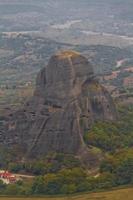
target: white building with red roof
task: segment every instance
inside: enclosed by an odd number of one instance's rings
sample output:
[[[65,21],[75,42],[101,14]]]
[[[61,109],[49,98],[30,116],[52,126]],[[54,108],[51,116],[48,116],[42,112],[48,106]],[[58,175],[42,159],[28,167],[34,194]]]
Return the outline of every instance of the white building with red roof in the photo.
[[[0,170],[0,180],[1,180],[6,184],[8,184],[15,183],[17,180],[16,176],[11,173],[8,171],[4,170]]]

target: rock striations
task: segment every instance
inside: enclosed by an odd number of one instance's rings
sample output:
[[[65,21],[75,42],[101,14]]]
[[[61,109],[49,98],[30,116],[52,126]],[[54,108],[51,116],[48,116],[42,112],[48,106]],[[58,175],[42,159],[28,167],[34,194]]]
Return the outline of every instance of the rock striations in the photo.
[[[33,96],[31,100],[27,102],[23,109],[13,114],[10,118],[6,126],[6,135],[4,139],[5,143],[9,145],[9,146],[18,145],[22,147],[28,155],[33,156],[45,155],[51,152],[71,153],[77,155],[84,149],[87,148],[84,142],[83,137],[84,133],[89,130],[92,124],[97,120],[114,120],[116,117],[115,107],[113,103],[112,99],[104,87],[99,84],[94,75],[92,66],[85,57],[76,52],[70,51],[64,51],[52,56],[47,66],[43,69],[42,69],[38,75],[36,83],[36,88]]]

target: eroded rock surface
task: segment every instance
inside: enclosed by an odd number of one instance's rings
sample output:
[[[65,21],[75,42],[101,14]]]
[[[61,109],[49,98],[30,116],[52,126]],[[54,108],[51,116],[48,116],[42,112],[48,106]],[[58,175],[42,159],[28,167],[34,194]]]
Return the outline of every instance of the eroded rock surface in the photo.
[[[57,152],[79,154],[79,152],[83,152],[86,147],[83,138],[84,133],[89,130],[92,124],[97,120],[112,120],[116,119],[116,113],[114,104],[110,96],[103,86],[98,83],[94,76],[93,69],[91,65],[86,58],[75,52],[68,51],[64,52],[61,52],[51,57],[51,58],[48,64],[38,75],[36,83],[36,89],[32,98],[31,101],[27,102],[23,109],[10,116],[6,125],[6,134],[4,137],[4,143],[9,146],[18,145],[24,148],[27,155],[40,155],[47,154],[50,152]]]

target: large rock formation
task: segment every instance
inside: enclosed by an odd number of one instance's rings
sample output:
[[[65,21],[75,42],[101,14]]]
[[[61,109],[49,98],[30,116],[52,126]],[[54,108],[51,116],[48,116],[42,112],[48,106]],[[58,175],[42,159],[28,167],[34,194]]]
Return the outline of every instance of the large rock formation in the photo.
[[[113,103],[112,99],[104,87],[99,84],[94,75],[92,66],[85,57],[75,52],[67,51],[56,54],[52,57],[46,67],[40,71],[37,78],[36,89],[32,99],[25,105],[23,109],[11,115],[6,128],[8,130],[4,139],[6,145],[8,144],[9,146],[18,145],[22,147],[28,155],[40,155],[47,154],[50,152],[57,152],[78,154],[83,149],[87,148],[84,142],[83,137],[84,133],[89,130],[94,121],[99,120],[114,120],[116,117],[115,107]]]

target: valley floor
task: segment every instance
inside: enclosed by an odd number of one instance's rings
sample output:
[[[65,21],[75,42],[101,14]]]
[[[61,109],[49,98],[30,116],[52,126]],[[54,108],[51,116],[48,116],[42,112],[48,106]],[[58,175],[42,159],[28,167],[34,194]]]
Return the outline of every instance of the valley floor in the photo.
[[[34,200],[32,199],[37,200],[126,200],[124,199],[129,200],[133,200],[133,188],[129,188],[125,189],[121,189],[107,192],[93,193],[89,194],[85,194],[74,196],[69,196],[58,198],[60,197],[46,198],[45,197],[39,198],[40,197],[36,198],[32,198],[34,197],[28,198],[24,197],[22,198],[14,197],[10,198],[6,197],[1,197],[0,200],[25,200],[23,199],[30,200]]]

